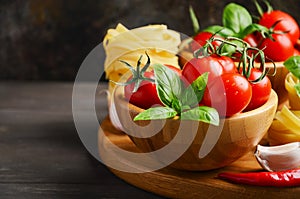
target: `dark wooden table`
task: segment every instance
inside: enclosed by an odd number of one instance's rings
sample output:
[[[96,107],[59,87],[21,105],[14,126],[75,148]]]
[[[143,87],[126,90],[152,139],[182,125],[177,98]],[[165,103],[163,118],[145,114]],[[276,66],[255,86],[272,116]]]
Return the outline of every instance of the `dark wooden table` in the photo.
[[[130,185],[115,176],[102,164],[91,155],[88,152],[82,143],[77,133],[72,116],[72,83],[28,82],[0,82],[0,198],[96,198],[161,198],[153,194],[146,192]],[[106,101],[102,100],[97,105],[102,111],[100,115],[100,119],[107,115]],[[107,85],[103,84],[100,89]]]

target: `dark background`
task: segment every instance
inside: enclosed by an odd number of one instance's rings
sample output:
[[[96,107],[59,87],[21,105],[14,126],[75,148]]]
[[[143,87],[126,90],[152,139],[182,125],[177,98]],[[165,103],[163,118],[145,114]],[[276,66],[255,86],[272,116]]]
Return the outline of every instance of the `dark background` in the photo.
[[[75,78],[77,71],[86,55],[98,44],[101,42],[108,28],[113,28],[120,22],[130,28],[151,24],[160,23],[166,24],[170,28],[191,36],[193,32],[191,21],[189,17],[188,10],[189,5],[193,6],[200,21],[202,28],[215,24],[221,24],[222,13],[224,6],[230,2],[236,2],[246,7],[253,14],[257,14],[255,7],[251,0],[237,0],[233,1],[227,0],[190,0],[186,1],[182,0],[153,0],[151,1],[141,0],[45,0],[0,0],[0,23],[1,27],[0,34],[0,80],[48,80],[71,81]],[[300,1],[296,0],[273,0],[272,4],[274,8],[280,9],[289,13],[300,23]]]

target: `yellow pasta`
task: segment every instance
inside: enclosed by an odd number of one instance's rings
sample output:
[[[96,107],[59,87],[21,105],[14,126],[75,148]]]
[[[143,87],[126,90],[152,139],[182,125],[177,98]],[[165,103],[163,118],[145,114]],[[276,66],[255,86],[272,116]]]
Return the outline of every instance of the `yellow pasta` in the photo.
[[[300,142],[299,135],[291,133],[290,130],[287,129],[282,131],[278,131],[273,129],[270,129],[269,132],[268,141],[270,145],[278,145],[285,144],[293,142],[298,142],[299,140]]]
[[[129,30],[124,26],[119,23],[115,29],[109,29],[103,41],[104,49],[106,53],[106,57],[104,67],[106,74],[106,78],[107,78],[116,82],[127,72],[128,72],[128,68],[124,64],[119,62],[119,60],[125,61],[131,65],[136,66],[138,60],[141,55],[145,55],[142,61],[142,66],[146,63],[145,50],[150,58],[152,64],[156,63],[167,64],[172,65],[179,68],[177,53],[178,53],[178,47],[181,41],[180,38],[180,34],[172,30],[168,29],[166,25],[152,25],[140,27],[135,29]],[[111,92],[114,84],[109,84],[110,90]]]
[[[284,106],[281,111],[282,112],[278,112],[278,114],[284,117],[285,117],[286,121],[290,123],[289,127],[291,126],[296,128],[296,129],[300,130],[300,118],[299,118],[291,111],[285,106]],[[278,119],[278,116],[275,116],[276,119]]]
[[[285,87],[288,92],[288,94],[289,104],[292,110],[300,110],[300,97],[298,96],[294,87],[295,85],[296,84],[300,82],[300,80],[295,77],[292,73],[290,73],[286,76],[285,83]]]
[[[281,111],[278,111],[275,116],[274,120],[268,132],[268,140],[271,145],[276,145],[288,143],[298,141],[300,141],[300,111],[293,111],[289,110],[286,106],[284,106]]]
[[[300,111],[292,111],[294,114],[295,115],[299,118],[300,118]]]

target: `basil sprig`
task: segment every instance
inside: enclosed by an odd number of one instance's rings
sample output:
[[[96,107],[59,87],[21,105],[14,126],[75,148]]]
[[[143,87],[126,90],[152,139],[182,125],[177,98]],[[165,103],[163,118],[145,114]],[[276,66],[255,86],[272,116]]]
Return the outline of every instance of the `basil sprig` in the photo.
[[[293,56],[289,58],[283,63],[286,68],[297,78],[300,80],[300,56]],[[298,96],[300,97],[300,83],[299,83],[294,86],[294,87],[296,91]]]
[[[210,32],[214,34],[218,34],[224,38],[228,38],[232,37],[235,38],[244,39],[247,35],[257,31],[261,32],[263,35],[269,32],[268,28],[256,23],[253,23],[252,18],[250,14],[247,9],[242,6],[235,3],[230,3],[226,5],[223,11],[223,15],[222,20],[223,26],[218,25],[214,25],[210,26],[203,30],[205,32]],[[244,43],[236,42],[237,47],[234,47],[225,43],[222,48],[223,49],[218,52],[222,55],[231,56],[236,52],[238,47],[242,47]]]
[[[203,106],[198,106],[199,101],[202,99],[207,83],[208,77],[208,73],[205,73],[197,78],[195,81],[186,88],[185,87],[183,82],[177,73],[171,69],[163,65],[159,64],[156,64],[152,67],[154,68],[156,87],[158,95],[161,101],[166,107],[153,107],[146,110],[138,114],[134,119],[134,121],[141,120],[148,120],[163,119],[172,118],[178,116],[183,120],[193,120],[200,121],[208,123],[215,125],[219,125],[219,115],[216,109],[211,107]]]
[[[255,23],[253,23],[252,18],[250,14],[247,9],[242,6],[235,3],[230,3],[224,7],[222,19],[223,26],[217,25],[210,26],[205,29],[204,31],[213,33],[214,34],[216,33],[225,38],[230,36],[232,37],[236,37],[242,39],[247,35],[252,33],[256,31],[264,32],[268,32],[268,29],[265,27]]]

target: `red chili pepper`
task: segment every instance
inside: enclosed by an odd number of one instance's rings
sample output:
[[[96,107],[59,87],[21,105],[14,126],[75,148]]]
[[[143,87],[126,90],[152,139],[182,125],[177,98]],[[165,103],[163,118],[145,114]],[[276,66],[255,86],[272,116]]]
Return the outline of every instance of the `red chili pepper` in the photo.
[[[230,181],[234,183],[253,185],[262,186],[284,187],[299,186],[300,186],[300,169],[295,169],[291,170],[276,172],[262,172],[240,173],[234,173],[226,172],[218,174],[218,177],[222,179]]]

